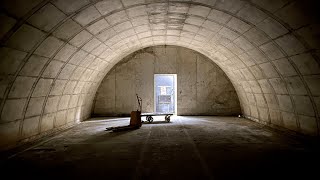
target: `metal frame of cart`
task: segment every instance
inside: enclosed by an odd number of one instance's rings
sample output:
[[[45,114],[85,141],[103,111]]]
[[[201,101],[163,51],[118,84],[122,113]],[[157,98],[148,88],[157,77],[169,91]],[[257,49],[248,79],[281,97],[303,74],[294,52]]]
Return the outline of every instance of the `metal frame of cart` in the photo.
[[[153,117],[151,116],[165,116],[165,120],[166,122],[170,122],[170,117],[174,114],[172,113],[143,113],[142,112],[141,117],[144,116],[146,116],[146,120],[150,123],[154,122],[153,121]]]

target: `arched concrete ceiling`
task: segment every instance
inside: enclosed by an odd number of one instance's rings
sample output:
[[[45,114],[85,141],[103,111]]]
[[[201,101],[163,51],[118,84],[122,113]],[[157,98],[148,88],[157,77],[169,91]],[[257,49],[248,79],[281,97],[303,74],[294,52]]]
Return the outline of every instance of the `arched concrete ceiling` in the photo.
[[[254,120],[267,124],[277,126],[312,135],[318,134],[320,102],[319,59],[319,26],[317,16],[317,1],[293,0],[136,0],[8,0],[3,0],[1,4],[2,11],[0,16],[1,22],[0,34],[2,47],[0,52],[1,76],[0,96],[1,100],[1,133],[10,137],[8,142],[25,139],[89,117],[93,98],[100,81],[114,64],[130,53],[145,47],[164,44],[182,46],[195,50],[209,57],[225,71],[236,88],[245,115]]]

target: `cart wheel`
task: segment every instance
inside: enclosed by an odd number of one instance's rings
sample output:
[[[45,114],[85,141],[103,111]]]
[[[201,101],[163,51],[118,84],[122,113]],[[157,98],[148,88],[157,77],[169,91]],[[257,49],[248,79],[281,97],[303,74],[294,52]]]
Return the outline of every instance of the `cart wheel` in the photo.
[[[166,115],[165,117],[165,121],[168,122],[170,122],[170,115]]]
[[[151,116],[147,116],[146,118],[149,123],[152,123],[153,121],[153,117]]]

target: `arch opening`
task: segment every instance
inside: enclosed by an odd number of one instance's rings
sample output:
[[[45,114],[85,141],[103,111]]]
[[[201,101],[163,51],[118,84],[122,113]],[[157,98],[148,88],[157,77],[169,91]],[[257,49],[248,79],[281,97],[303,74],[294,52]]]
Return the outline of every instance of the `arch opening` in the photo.
[[[150,112],[157,112],[156,107],[157,102],[154,96],[156,92],[154,75],[163,74],[175,74],[177,77],[177,115],[223,115],[238,116],[241,112],[239,101],[232,83],[221,69],[209,59],[203,55],[190,49],[176,46],[169,46],[155,46],[142,49],[131,54],[126,57],[114,66],[104,78],[99,87],[94,102],[92,113],[93,116],[129,116],[131,111],[135,109],[137,105],[135,95],[136,93],[143,99],[142,108],[143,113]],[[166,107],[172,102],[162,105]],[[163,93],[167,95],[166,88]]]

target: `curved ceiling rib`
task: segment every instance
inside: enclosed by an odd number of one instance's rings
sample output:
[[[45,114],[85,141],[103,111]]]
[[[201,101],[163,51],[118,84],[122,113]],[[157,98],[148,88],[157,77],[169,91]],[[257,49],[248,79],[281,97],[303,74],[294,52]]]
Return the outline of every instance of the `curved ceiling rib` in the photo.
[[[1,88],[1,129],[10,129],[9,134],[14,132],[17,139],[24,139],[70,123],[85,119],[90,116],[92,101],[100,82],[108,71],[119,61],[128,54],[145,47],[159,45],[174,45],[186,47],[204,54],[221,67],[234,85],[239,97],[244,114],[249,118],[267,124],[282,127],[307,134],[317,135],[319,131],[319,64],[318,50],[319,46],[318,33],[319,26],[314,1],[291,0],[279,1],[257,0],[246,1],[236,0],[134,0],[113,0],[97,1],[81,0],[23,1],[17,0],[17,2],[7,1],[1,2],[4,11],[1,15],[3,25],[0,32],[1,42],[1,73],[2,77]],[[17,7],[15,3],[22,3]]]

